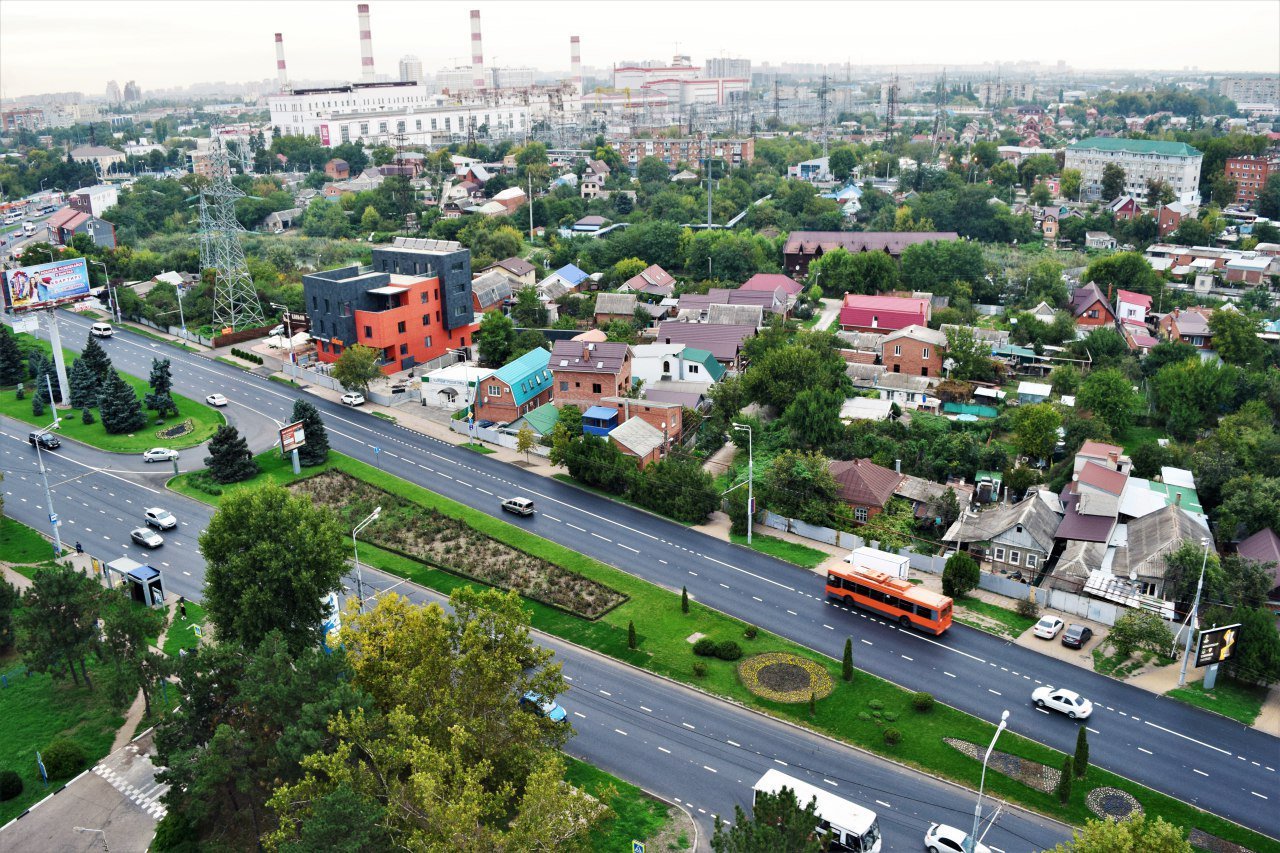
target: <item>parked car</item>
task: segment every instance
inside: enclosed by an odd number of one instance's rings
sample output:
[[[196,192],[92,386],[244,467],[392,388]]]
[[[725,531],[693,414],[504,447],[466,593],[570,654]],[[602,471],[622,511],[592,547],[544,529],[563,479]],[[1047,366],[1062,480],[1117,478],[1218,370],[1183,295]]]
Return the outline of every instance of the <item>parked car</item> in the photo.
[[[170,461],[178,459],[179,455],[178,451],[170,448],[153,448],[144,452],[143,457],[145,463]]]
[[[1033,629],[1034,636],[1046,639],[1053,639],[1063,628],[1065,623],[1060,618],[1050,615],[1044,615],[1036,624]]]
[[[153,549],[164,544],[164,539],[156,532],[146,527],[132,529],[129,536],[133,542],[144,547]]]
[[[564,722],[567,718],[567,713],[564,708],[553,700],[531,691],[524,694],[521,698],[521,705],[556,723]]]
[[[925,846],[930,853],[967,853],[969,837],[965,831],[947,825],[932,823],[925,835],[924,842]],[[974,853],[990,853],[989,848],[978,842],[974,847]]]
[[[1092,639],[1093,633],[1089,627],[1072,623],[1068,626],[1061,639],[1061,643],[1065,646],[1072,648],[1081,649]]]
[[[147,525],[160,530],[167,530],[176,527],[178,523],[177,519],[168,511],[162,508],[155,507],[151,508],[147,508],[144,513],[145,520]]]
[[[208,405],[216,407],[222,407],[228,405],[228,399],[220,393],[214,393],[206,397],[205,400]]]
[[[532,500],[524,497],[511,497],[503,500],[501,505],[503,510],[509,512],[520,515],[529,516],[534,513],[534,504]]]
[[[341,398],[342,404],[354,407],[363,405],[366,401],[363,395],[357,392],[349,392],[343,394]]]
[[[495,426],[495,422],[490,420],[481,420],[477,422],[476,426],[480,428],[490,428]]]
[[[1066,689],[1058,689],[1047,685],[1034,689],[1032,699],[1038,708],[1049,708],[1065,714],[1072,719],[1085,719],[1089,717],[1094,709],[1091,702],[1073,691]]]
[[[279,324],[272,328],[269,333],[269,336],[283,336],[286,332],[286,328],[283,324]]]
[[[55,435],[51,433],[42,431],[33,431],[29,433],[28,440],[32,447],[38,446],[44,449],[55,449],[60,447],[60,439]]]

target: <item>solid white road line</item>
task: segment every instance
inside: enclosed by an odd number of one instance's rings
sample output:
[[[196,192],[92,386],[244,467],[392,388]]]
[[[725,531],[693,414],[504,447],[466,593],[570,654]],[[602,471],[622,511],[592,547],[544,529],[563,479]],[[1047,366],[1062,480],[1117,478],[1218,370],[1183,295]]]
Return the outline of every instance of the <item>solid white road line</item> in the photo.
[[[1145,724],[1154,728],[1161,730],[1202,746],[1209,748],[1226,755],[1232,755],[1229,751],[1195,739],[1188,736],[1153,723],[1148,720]]]

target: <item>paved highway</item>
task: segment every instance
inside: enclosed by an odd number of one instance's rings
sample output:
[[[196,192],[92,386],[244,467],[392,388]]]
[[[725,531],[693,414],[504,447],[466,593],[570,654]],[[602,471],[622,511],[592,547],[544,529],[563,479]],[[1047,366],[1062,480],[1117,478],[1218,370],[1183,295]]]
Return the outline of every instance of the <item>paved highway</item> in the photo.
[[[383,467],[410,481],[498,517],[498,497],[519,493],[536,499],[540,512],[516,524],[674,591],[686,585],[694,598],[838,659],[847,636],[854,636],[857,666],[914,690],[926,690],[958,708],[994,722],[1002,709],[1026,709],[1037,722],[1020,732],[1069,753],[1075,748],[1076,724],[1058,715],[1035,713],[1029,693],[1039,684],[1072,687],[1094,701],[1097,711],[1089,722],[1091,753],[1097,764],[1272,836],[1280,838],[1280,779],[1280,740],[1218,716],[1149,693],[958,624],[944,638],[928,638],[823,600],[821,579],[801,569],[644,513],[318,398],[312,398],[326,420],[334,449]],[[175,363],[175,389],[197,399],[218,390],[234,401],[228,418],[263,417],[251,431],[251,445],[266,446],[269,418],[286,419],[294,397],[290,390],[243,371],[124,332],[105,344],[116,365],[136,375],[147,376],[151,357],[163,353]],[[64,343],[77,348],[87,332],[89,321],[62,313]]]

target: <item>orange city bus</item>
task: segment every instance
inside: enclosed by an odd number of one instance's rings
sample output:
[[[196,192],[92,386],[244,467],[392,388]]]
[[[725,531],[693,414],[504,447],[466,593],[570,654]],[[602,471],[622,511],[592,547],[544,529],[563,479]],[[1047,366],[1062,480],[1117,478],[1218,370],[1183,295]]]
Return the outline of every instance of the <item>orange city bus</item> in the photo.
[[[950,627],[952,619],[952,598],[919,587],[906,580],[873,570],[846,570],[828,569],[826,585],[827,596],[880,614],[898,622],[903,627],[915,627],[939,636]]]

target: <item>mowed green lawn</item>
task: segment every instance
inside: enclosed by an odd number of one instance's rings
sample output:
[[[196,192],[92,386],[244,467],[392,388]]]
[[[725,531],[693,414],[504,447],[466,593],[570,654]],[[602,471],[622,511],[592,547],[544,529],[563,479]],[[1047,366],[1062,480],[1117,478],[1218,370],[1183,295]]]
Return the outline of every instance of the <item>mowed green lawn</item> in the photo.
[[[62,408],[56,413],[62,420],[57,432],[61,435],[110,452],[139,453],[153,447],[170,447],[181,449],[197,446],[208,440],[226,420],[218,410],[179,394],[172,394],[179,411],[179,416],[167,418],[164,425],[156,425],[153,411],[148,413],[148,426],[134,434],[111,435],[104,430],[95,407],[93,425],[84,425],[81,410]],[[56,414],[47,406],[44,415],[36,416],[32,411],[33,391],[28,380],[26,397],[18,401],[15,388],[0,390],[0,413],[25,422],[37,428],[45,428],[52,423]],[[135,391],[141,401],[150,390],[147,382],[122,372],[121,376]],[[47,354],[52,351],[48,343],[20,333],[17,337],[25,352],[32,344],[39,345]],[[192,427],[191,431],[171,439],[159,434],[190,419]],[[64,348],[68,374],[76,355]]]

